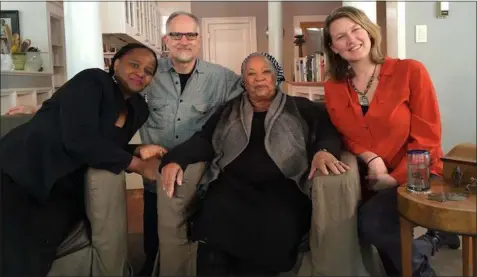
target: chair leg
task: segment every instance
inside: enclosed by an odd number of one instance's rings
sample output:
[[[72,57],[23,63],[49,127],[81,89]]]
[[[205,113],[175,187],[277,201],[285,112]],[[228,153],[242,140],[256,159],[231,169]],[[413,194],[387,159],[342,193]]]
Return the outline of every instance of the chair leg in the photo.
[[[473,253],[472,262],[474,263],[473,266],[473,273],[474,277],[477,277],[477,245],[477,236],[474,236],[473,239]]]
[[[463,272],[463,276],[469,277],[472,276],[476,276],[477,272],[473,272],[475,267],[474,264],[475,257],[473,257],[475,252],[475,250],[473,250],[474,246],[474,241],[473,243],[474,238],[470,236],[462,236],[462,260]]]

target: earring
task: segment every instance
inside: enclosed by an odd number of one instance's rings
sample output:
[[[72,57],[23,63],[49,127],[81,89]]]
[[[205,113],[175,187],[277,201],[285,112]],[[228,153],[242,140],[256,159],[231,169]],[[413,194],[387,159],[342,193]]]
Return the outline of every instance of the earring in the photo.
[[[116,83],[117,84],[118,83],[115,75],[113,75],[112,78],[115,84]]]

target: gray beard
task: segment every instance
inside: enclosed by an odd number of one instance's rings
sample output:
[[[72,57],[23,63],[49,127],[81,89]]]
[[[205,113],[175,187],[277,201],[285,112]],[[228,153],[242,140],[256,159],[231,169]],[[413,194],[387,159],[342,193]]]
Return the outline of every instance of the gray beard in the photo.
[[[194,58],[195,57],[177,57],[175,58],[177,62],[182,63],[187,63],[191,62]]]
[[[177,55],[177,57],[174,57],[177,62],[182,63],[188,63],[194,60],[195,57],[192,55]]]

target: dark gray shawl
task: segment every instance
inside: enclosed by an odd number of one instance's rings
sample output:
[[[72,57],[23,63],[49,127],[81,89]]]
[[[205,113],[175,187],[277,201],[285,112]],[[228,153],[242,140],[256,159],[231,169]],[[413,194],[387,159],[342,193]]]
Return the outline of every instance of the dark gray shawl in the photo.
[[[296,183],[304,193],[308,195],[308,191],[310,184],[306,179],[308,173],[310,160],[308,160],[307,151],[308,126],[301,117],[298,109],[291,109],[284,104],[293,99],[280,91],[278,91],[267,113],[265,120],[265,128],[266,132],[265,141],[265,148],[271,158],[286,177],[296,182]],[[254,111],[246,92],[242,96],[231,101],[223,111],[212,138],[212,144],[215,150],[215,156],[201,180],[201,184],[206,185],[217,179],[221,171],[244,151],[250,139],[251,133],[251,127]],[[252,163],[250,166],[259,166]]]

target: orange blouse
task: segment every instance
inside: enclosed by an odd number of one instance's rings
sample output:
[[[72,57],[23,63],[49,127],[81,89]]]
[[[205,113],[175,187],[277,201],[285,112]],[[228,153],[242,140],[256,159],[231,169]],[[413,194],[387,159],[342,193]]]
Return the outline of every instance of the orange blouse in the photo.
[[[430,150],[432,174],[442,175],[442,163],[440,159],[443,155],[441,144],[441,122],[437,99],[433,85],[429,75],[423,64],[417,61],[409,59],[396,59],[386,58],[380,72],[378,85],[367,112],[364,116],[358,101],[357,93],[352,90],[347,81],[340,82],[329,80],[324,85],[326,105],[332,121],[342,135],[345,143],[349,150],[356,155],[369,151],[373,152],[382,157],[387,166],[391,176],[395,178],[400,185],[405,184],[407,180],[407,150],[416,149]]]

